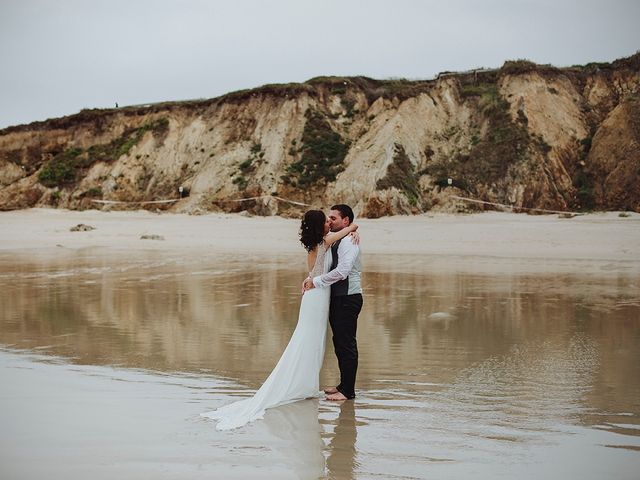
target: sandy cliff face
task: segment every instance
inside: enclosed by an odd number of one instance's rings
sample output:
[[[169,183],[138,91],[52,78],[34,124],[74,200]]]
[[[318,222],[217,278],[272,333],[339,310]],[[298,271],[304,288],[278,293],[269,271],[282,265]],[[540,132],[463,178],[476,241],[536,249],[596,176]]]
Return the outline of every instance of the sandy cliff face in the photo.
[[[45,205],[72,208],[105,208],[104,201],[138,202],[177,199],[179,186],[189,195],[177,202],[142,206],[194,212],[220,209],[231,211],[247,209],[259,214],[297,215],[302,207],[281,199],[322,207],[339,202],[351,203],[357,214],[372,217],[437,210],[455,211],[478,207],[452,197],[460,196],[521,207],[551,209],[640,209],[640,123],[640,54],[613,63],[563,69],[533,65],[527,62],[508,62],[499,70],[443,75],[433,82],[379,81],[363,78],[320,78],[301,84],[267,86],[210,100],[81,112],[73,116],[0,130],[0,209],[11,209]],[[140,204],[124,204],[117,207],[139,208]]]
[[[600,208],[627,209],[635,208],[638,212],[640,184],[640,95],[629,96],[613,109],[597,131],[593,138],[593,143],[586,160],[585,170],[588,175],[588,179],[593,189],[595,206]]]

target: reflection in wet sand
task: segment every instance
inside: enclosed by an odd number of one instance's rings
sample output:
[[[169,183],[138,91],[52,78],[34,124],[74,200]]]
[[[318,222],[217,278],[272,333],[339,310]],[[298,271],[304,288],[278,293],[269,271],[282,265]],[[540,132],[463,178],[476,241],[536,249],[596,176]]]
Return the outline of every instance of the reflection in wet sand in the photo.
[[[47,398],[52,408],[81,407],[83,421],[91,426],[95,403],[122,398],[122,411],[107,410],[105,421],[94,426],[103,433],[109,424],[141,442],[150,442],[142,430],[155,431],[158,451],[177,449],[191,461],[222,466],[228,478],[321,478],[463,478],[470,476],[536,478],[603,478],[615,471],[617,478],[634,478],[640,463],[640,317],[639,278],[622,274],[501,275],[408,269],[401,271],[378,260],[364,275],[365,304],[359,323],[360,364],[357,401],[338,405],[322,401],[303,401],[266,412],[265,419],[237,432],[215,433],[209,422],[196,421],[198,414],[254,392],[275,365],[295,326],[300,298],[298,288],[305,269],[287,257],[267,261],[213,257],[194,260],[150,254],[119,261],[88,253],[65,259],[20,260],[0,256],[0,344],[4,345],[2,380],[15,395],[0,395],[3,418],[14,428],[0,435],[15,457],[25,459],[40,425],[15,421],[28,416],[25,398]],[[54,425],[70,449],[90,435],[68,414],[69,432],[62,423]],[[335,384],[338,369],[329,346],[321,379],[323,385]],[[60,454],[49,442],[53,432],[37,444],[53,469]],[[155,405],[127,430],[125,410],[143,411],[146,398]],[[92,438],[98,445],[121,440],[111,429],[105,438]],[[99,382],[113,366],[120,381]],[[64,357],[51,371],[42,359]],[[93,450],[87,452],[94,465],[105,460]],[[37,358],[14,353],[25,349],[43,354]],[[80,392],[95,392],[78,404]],[[154,424],[155,419],[168,416],[168,424]],[[177,473],[193,472],[183,463]],[[158,462],[147,450],[137,453]],[[140,472],[162,471],[147,465]],[[149,391],[127,388],[144,384]],[[145,378],[131,381],[128,372]],[[273,463],[265,466],[264,452]],[[174,436],[186,449],[177,448]]]
[[[322,452],[324,447],[320,433],[321,429],[318,420],[318,399],[308,399],[268,410],[264,418],[264,425],[271,435],[281,440],[280,446],[283,450],[282,455],[291,458],[286,467],[300,478],[319,478],[324,475],[325,467],[325,459]]]
[[[72,365],[59,358],[0,350],[0,374],[4,387],[0,394],[0,478],[110,479],[115,478],[191,478],[195,479],[214,478],[244,479],[249,478],[302,478],[315,479],[324,475],[324,460],[318,420],[318,403],[311,401],[298,402],[269,412],[261,422],[257,422],[243,432],[224,435],[198,416],[207,403],[224,403],[234,384],[209,377],[162,374],[136,370],[105,367]]]
[[[338,405],[339,413],[337,418],[333,422],[335,426],[330,438],[327,450],[328,452],[327,462],[328,478],[354,478],[358,465],[356,461],[356,448],[357,432],[355,412],[355,402],[347,401]]]

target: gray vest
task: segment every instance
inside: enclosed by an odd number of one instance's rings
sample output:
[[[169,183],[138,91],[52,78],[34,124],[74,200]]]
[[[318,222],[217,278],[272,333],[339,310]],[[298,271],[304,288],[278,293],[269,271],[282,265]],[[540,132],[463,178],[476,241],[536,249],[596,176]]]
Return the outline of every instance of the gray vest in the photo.
[[[360,255],[359,251],[351,271],[346,278],[331,285],[331,296],[342,296],[362,293],[360,281],[361,266]],[[332,262],[330,267],[330,271],[336,268],[339,262],[338,253],[338,248],[342,239],[334,243],[331,248],[332,254]]]

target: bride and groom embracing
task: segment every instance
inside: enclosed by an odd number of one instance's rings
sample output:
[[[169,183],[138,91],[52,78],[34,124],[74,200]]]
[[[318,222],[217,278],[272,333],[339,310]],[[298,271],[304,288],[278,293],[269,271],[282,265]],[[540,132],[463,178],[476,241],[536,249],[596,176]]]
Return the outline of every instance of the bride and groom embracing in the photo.
[[[227,430],[240,427],[251,421],[262,418],[266,409],[304,399],[317,397],[319,392],[319,375],[324,356],[327,322],[332,326],[334,346],[340,372],[340,384],[325,390],[327,400],[338,401],[355,398],[355,383],[358,360],[356,337],[357,319],[363,304],[360,281],[361,265],[359,239],[352,209],[345,204],[333,205],[328,216],[320,210],[311,210],[306,212],[301,223],[300,240],[307,252],[310,275],[302,283],[302,297],[297,325],[288,344],[273,371],[253,397],[238,401],[200,415],[219,421],[215,427],[219,430]]]

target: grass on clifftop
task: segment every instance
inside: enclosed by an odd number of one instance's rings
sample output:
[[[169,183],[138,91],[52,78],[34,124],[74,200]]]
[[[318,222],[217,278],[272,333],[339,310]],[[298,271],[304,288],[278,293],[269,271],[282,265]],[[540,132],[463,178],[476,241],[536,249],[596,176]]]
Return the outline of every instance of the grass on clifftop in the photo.
[[[362,90],[370,103],[381,97],[407,99],[429,91],[436,83],[436,79],[411,80],[399,78],[395,79],[378,80],[362,76],[348,77],[321,76],[310,79],[303,83],[269,84],[250,89],[231,92],[215,98],[160,102],[151,104],[126,106],[115,109],[85,109],[78,113],[69,116],[33,122],[29,124],[10,126],[0,130],[0,135],[21,131],[55,129],[64,129],[84,123],[98,122],[99,119],[122,113],[128,116],[166,113],[175,108],[207,109],[216,104],[241,102],[250,98],[266,95],[293,97],[306,94],[312,96],[318,95],[318,86],[326,86],[335,94],[345,93],[348,87]],[[469,70],[465,72],[441,72],[438,76],[456,77],[462,81],[467,77],[484,78],[498,72],[505,74],[516,74],[534,71],[542,73],[566,73],[571,72],[588,75],[601,70],[613,71],[618,70],[638,71],[640,67],[640,51],[632,55],[609,62],[596,62],[568,67],[555,67],[551,65],[539,65],[527,60],[507,60],[501,68]],[[491,69],[494,73],[485,73]],[[486,71],[476,73],[476,70]]]

